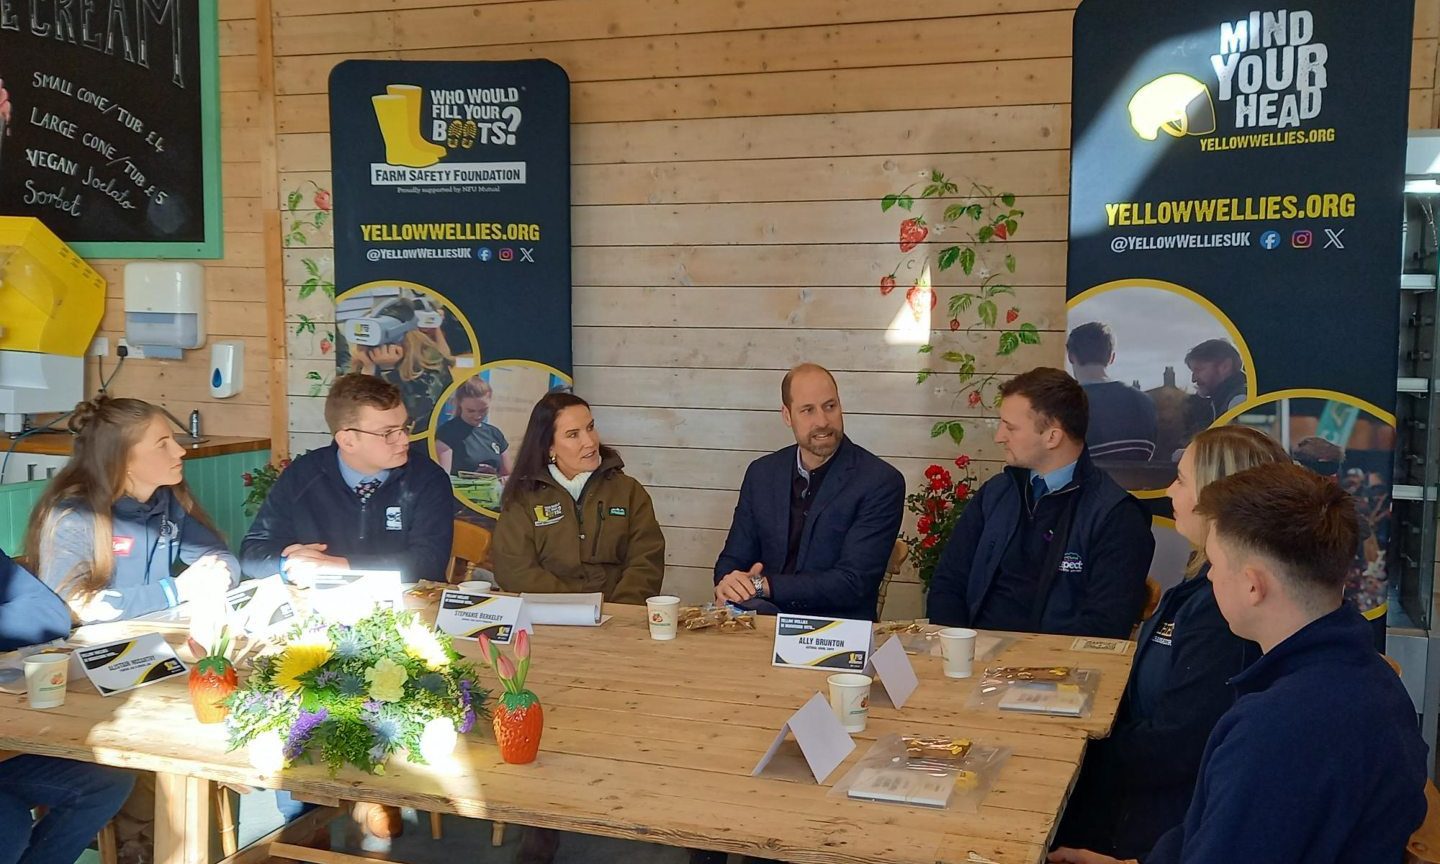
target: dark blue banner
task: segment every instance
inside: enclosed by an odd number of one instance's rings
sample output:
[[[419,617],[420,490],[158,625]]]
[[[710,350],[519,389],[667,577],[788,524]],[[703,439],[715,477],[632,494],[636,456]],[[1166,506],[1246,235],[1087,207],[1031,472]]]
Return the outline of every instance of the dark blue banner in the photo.
[[[1346,592],[1370,615],[1383,613],[1394,439],[1402,204],[1413,8],[1412,0],[1317,0],[1296,6],[1227,2],[1156,4],[1147,0],[1084,0],[1075,16],[1067,354],[1092,400],[1091,452],[1126,486],[1168,516],[1164,495],[1181,452],[1195,432],[1213,425],[1244,424],[1269,433],[1299,461],[1336,478],[1360,498],[1368,529]]]
[[[337,361],[340,372],[359,371],[388,378],[401,388],[417,440],[426,440],[431,453],[450,473],[458,499],[469,508],[493,516],[532,404],[549,389],[569,386],[572,369],[571,327],[569,81],[562,69],[546,60],[503,62],[430,62],[346,61],[331,72],[330,99],[337,297]]]

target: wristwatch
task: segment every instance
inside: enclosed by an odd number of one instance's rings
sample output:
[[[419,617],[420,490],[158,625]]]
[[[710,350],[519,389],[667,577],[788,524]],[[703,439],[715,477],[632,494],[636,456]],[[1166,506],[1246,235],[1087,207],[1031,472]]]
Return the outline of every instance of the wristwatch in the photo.
[[[765,578],[761,576],[751,576],[750,579],[756,595],[758,597],[765,597]]]

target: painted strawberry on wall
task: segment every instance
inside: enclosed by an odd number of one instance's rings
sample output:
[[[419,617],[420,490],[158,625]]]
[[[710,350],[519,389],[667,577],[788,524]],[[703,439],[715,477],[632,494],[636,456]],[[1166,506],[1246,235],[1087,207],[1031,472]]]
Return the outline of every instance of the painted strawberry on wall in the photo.
[[[946,308],[949,332],[969,338],[969,345],[982,338],[995,340],[994,357],[1010,356],[1026,345],[1041,343],[1038,326],[1025,319],[1019,302],[1005,309],[1001,323],[1001,295],[1017,296],[1009,277],[1017,271],[1017,261],[1008,244],[1018,232],[1024,216],[1013,195],[973,181],[966,190],[939,170],[931,169],[901,191],[881,198],[882,213],[898,209],[906,212],[898,227],[899,248],[904,257],[880,283],[881,296],[888,296],[896,286],[896,276],[903,267],[928,272],[927,242],[939,247],[933,258],[939,274],[958,267],[965,277],[960,288],[948,294]],[[930,365],[917,372],[917,384],[937,374],[954,374],[961,386],[957,394],[971,410],[998,404],[998,375],[981,371],[974,350],[957,350],[949,345],[938,346],[932,341],[917,349],[930,360]],[[906,292],[905,301],[918,322],[939,304],[939,291],[923,276]],[[964,425],[958,418],[935,422],[931,431],[932,438],[947,435],[958,444],[964,439]]]

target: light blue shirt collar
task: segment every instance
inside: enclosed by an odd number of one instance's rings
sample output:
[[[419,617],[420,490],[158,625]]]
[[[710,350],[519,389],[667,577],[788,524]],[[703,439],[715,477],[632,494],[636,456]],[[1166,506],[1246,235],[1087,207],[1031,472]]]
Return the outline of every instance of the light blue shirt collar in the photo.
[[[363,482],[371,480],[376,480],[383,484],[391,473],[391,469],[384,469],[372,475],[364,475],[357,471],[347,464],[337,449],[337,461],[342,478],[349,487],[353,489]]]
[[[1046,494],[1050,494],[1062,489],[1072,481],[1078,464],[1078,460],[1046,474],[1042,475],[1046,486]],[[1033,468],[1030,472],[1030,481],[1033,486],[1033,480],[1037,475]]]

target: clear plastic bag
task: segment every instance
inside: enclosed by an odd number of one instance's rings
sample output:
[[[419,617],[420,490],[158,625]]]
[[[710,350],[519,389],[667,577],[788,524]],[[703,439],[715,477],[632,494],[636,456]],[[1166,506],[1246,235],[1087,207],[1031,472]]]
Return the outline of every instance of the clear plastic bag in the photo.
[[[941,625],[931,624],[927,618],[908,620],[896,620],[881,622],[875,625],[874,633],[877,645],[882,644],[889,635],[898,636],[906,653],[913,655],[941,657],[942,653],[938,633],[945,628]],[[980,662],[992,659],[1014,642],[1014,638],[983,632],[977,637],[975,661]]]
[[[865,755],[828,793],[830,797],[973,812],[978,810],[1011,752],[1009,748],[990,746],[960,737],[932,737],[889,734],[878,739]]]
[[[967,706],[971,708],[991,708],[1007,713],[1025,713],[1080,718],[1089,717],[1100,675],[1098,670],[1069,667],[1039,667],[1002,666],[986,668]]]
[[[689,606],[681,609],[678,618],[678,625],[681,630],[692,631],[710,631],[723,633],[746,632],[756,632],[756,613],[730,604],[718,605],[710,602],[701,606]]]

